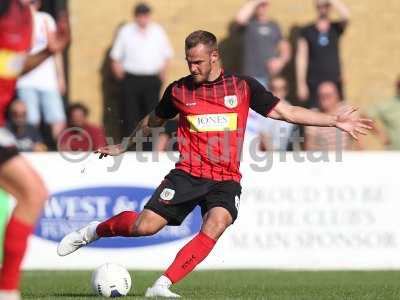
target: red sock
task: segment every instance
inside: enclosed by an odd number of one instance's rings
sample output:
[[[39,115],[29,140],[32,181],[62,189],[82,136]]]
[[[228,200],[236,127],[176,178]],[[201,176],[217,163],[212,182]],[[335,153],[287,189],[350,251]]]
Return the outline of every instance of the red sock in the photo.
[[[33,232],[34,227],[23,222],[12,216],[7,226],[5,234],[4,245],[4,255],[2,268],[0,276],[0,290],[19,290],[20,272],[20,268],[25,252],[27,246],[27,242],[29,235]]]
[[[133,227],[139,214],[133,211],[124,211],[117,215],[116,215],[109,219],[99,224],[96,229],[96,232],[99,237],[108,237],[119,236],[128,237],[132,236],[131,232],[132,232]]]
[[[164,275],[170,279],[173,284],[179,281],[183,278],[189,273],[200,263],[206,258],[213,248],[216,242],[215,240],[209,237],[201,232],[197,235],[178,252],[175,259],[166,271]]]

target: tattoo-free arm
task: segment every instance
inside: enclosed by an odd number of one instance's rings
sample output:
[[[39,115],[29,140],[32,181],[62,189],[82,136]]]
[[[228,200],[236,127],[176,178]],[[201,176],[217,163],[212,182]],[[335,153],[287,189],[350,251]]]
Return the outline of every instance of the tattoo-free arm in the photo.
[[[353,139],[358,140],[358,134],[366,135],[372,128],[373,121],[369,119],[359,117],[357,114],[357,109],[350,106],[344,110],[335,115],[331,115],[314,111],[300,107],[290,105],[281,101],[269,112],[268,116],[272,118],[302,125],[326,127],[336,127],[343,131],[348,133]]]

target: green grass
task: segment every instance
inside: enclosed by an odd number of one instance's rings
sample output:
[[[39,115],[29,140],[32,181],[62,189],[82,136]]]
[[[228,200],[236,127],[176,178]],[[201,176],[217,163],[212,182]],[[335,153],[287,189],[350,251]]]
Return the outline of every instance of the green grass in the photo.
[[[316,299],[327,300],[351,300],[355,299],[370,300],[383,300],[400,299],[400,272],[292,272],[270,271],[200,271],[192,274],[174,287],[173,291],[179,293],[186,299],[253,299],[282,300],[312,300]],[[60,299],[64,300],[93,299],[99,299],[93,295],[90,285],[91,272],[51,271],[24,272],[22,287],[23,299]],[[133,279],[134,287],[126,299],[142,299],[146,288],[159,276],[161,272],[153,272],[135,271],[130,273]]]

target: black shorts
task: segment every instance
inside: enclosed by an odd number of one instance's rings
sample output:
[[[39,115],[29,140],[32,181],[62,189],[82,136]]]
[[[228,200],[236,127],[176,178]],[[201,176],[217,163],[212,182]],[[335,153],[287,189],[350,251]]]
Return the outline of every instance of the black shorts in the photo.
[[[237,219],[241,190],[241,185],[237,182],[232,180],[228,181],[216,181],[203,178],[195,177],[181,170],[173,169],[165,178],[156,190],[144,208],[151,210],[166,219],[169,225],[177,226],[181,224],[189,213],[191,213],[196,206],[199,205],[203,216],[211,209],[215,207],[223,207],[231,214],[233,222]]]
[[[16,147],[14,146],[6,147],[0,146],[0,167],[6,162],[10,160],[12,158],[18,155],[19,153]]]

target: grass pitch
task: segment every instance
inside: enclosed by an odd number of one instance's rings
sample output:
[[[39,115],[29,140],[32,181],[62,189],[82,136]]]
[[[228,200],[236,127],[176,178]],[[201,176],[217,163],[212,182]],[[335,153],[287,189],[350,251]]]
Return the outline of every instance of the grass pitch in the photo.
[[[383,300],[400,299],[400,272],[292,272],[270,271],[203,271],[195,272],[171,289],[187,299],[256,299],[279,300],[352,300],[356,299],[369,300]],[[23,299],[58,299],[67,300],[90,299],[101,299],[92,292],[90,284],[91,272],[87,271],[78,272],[64,271],[33,271],[24,273],[22,287]],[[146,290],[162,272],[130,271],[133,281],[133,288],[128,296],[122,299],[145,299],[143,296]]]

